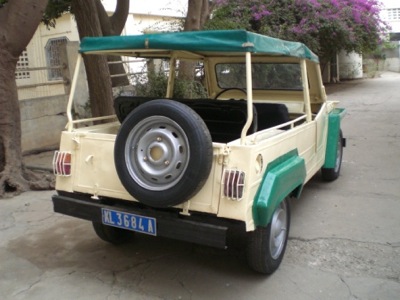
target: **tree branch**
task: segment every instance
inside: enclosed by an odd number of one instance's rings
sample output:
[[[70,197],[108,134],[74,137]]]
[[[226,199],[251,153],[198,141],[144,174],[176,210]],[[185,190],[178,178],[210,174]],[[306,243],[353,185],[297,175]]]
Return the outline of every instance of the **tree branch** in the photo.
[[[115,35],[120,35],[126,23],[127,18],[129,14],[129,5],[130,1],[128,0],[117,0],[117,4],[116,9],[114,13],[110,18],[111,26],[113,31]]]
[[[203,0],[188,0],[188,10],[187,15],[184,26],[184,31],[190,31],[199,30],[200,28],[200,19],[201,17]]]
[[[113,35],[111,27],[110,19],[103,5],[100,0],[97,0],[95,1],[97,13],[100,24],[101,30],[103,36],[108,36]]]
[[[102,4],[100,0],[96,0],[96,6],[103,35],[104,36],[116,35],[120,35],[125,25],[129,12],[129,0],[117,0],[117,4],[116,9],[113,15],[109,17]]]
[[[42,0],[20,1],[14,0],[6,3],[0,10],[0,43],[11,51],[14,56],[19,56],[31,39],[37,28],[37,26],[33,26],[30,24],[39,24],[45,10],[48,0]],[[8,36],[8,33],[13,33],[13,36]]]
[[[213,9],[215,5],[215,1],[205,0],[203,0],[202,9],[200,19],[200,29],[202,29],[207,20],[209,20],[211,12]]]

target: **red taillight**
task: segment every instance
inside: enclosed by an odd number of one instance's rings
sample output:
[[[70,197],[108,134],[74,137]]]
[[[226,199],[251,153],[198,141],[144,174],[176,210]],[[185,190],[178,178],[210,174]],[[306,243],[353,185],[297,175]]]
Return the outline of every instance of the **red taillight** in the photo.
[[[53,159],[53,170],[55,175],[60,176],[70,176],[71,174],[71,154],[70,152],[62,151],[55,151]]]
[[[245,173],[241,171],[235,170],[225,170],[223,182],[224,188],[223,186],[224,196],[238,201],[241,200],[243,196],[244,188]]]

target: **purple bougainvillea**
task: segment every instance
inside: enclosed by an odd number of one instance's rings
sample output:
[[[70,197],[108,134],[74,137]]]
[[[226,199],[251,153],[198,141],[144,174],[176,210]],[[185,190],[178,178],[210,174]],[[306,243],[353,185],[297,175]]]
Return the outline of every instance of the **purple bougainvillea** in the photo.
[[[271,12],[265,8],[267,7],[263,4],[259,5],[253,5],[251,8],[251,12],[252,16],[255,20],[259,20],[271,14]]]
[[[381,3],[377,0],[217,0],[213,17],[205,27],[212,29],[224,29],[241,28],[275,37],[303,42],[318,54],[328,59],[338,51],[341,50],[361,52],[367,50],[372,50],[377,47],[388,27],[380,18]]]

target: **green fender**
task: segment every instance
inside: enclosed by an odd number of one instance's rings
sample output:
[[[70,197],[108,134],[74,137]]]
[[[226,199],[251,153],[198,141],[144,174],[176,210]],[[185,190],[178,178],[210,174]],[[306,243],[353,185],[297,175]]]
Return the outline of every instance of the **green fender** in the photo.
[[[278,205],[289,195],[296,191],[295,196],[299,198],[306,176],[306,171],[304,159],[298,156],[297,150],[293,150],[286,154],[269,163],[265,172],[261,183],[254,200],[252,209],[253,211],[253,218],[256,226],[267,226],[270,221],[271,221],[273,213]]]
[[[337,144],[340,132],[340,128],[341,120],[345,114],[345,109],[341,108],[336,108],[329,113],[328,122],[328,132],[326,150],[325,156],[325,160],[323,168],[334,168],[336,163],[337,149],[338,144]]]

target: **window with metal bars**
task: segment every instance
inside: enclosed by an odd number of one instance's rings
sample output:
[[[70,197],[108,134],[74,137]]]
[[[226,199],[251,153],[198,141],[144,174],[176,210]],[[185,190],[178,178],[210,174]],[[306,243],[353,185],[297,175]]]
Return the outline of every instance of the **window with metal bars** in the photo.
[[[61,38],[57,38],[49,39],[45,47],[45,48],[47,67],[54,67],[61,66],[62,63],[60,57],[61,52],[63,47],[65,47],[68,40],[66,37],[59,37]],[[63,78],[62,73],[62,69],[60,68],[56,68],[52,69],[48,69],[48,79],[49,81],[60,80]]]
[[[400,20],[400,8],[392,8],[387,10],[388,14],[388,20]]]

